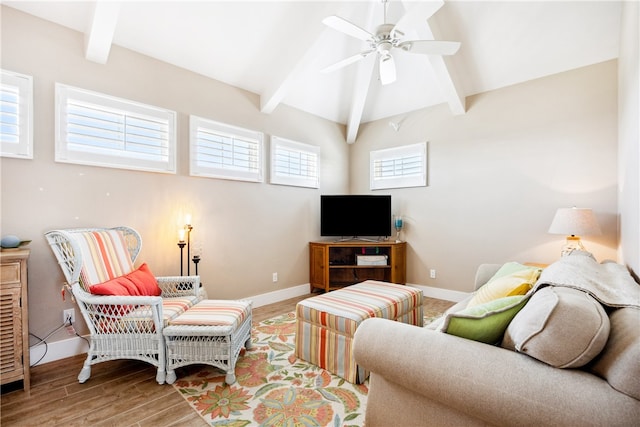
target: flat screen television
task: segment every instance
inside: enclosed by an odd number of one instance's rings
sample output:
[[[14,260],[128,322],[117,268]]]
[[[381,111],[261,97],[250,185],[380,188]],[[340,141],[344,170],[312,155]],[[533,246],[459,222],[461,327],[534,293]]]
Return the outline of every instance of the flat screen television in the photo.
[[[374,236],[383,237],[390,236],[392,219],[391,208],[391,195],[321,195],[321,206],[320,219],[322,236],[337,236],[345,238]]]

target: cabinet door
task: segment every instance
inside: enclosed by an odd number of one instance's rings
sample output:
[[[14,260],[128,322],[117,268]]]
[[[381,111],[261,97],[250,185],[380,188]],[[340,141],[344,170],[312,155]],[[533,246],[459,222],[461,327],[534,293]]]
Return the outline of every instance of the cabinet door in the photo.
[[[21,290],[19,287],[3,286],[0,295],[0,374],[3,384],[21,378],[23,370],[22,359],[22,336],[21,313],[20,299],[21,295]]]
[[[391,249],[390,266],[391,264],[391,282],[399,284],[406,284],[406,244],[402,243],[403,244],[397,244],[392,246]]]
[[[315,245],[310,245],[310,286],[324,289],[326,286],[327,277],[328,261],[326,255],[327,251],[325,246]]]

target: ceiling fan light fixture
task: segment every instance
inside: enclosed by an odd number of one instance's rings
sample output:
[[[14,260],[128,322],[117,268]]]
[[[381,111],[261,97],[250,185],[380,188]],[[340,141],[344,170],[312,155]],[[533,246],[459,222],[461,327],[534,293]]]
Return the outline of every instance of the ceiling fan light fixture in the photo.
[[[381,56],[379,64],[379,68],[380,80],[382,85],[386,85],[395,82],[396,78],[396,70],[393,58],[390,53],[387,52],[385,55]]]
[[[378,43],[376,47],[375,48],[378,53],[383,57],[390,56],[390,52],[393,47],[393,44],[389,41],[383,41],[379,43]]]
[[[403,42],[398,45],[399,48],[407,52],[411,50],[412,44],[411,42]]]

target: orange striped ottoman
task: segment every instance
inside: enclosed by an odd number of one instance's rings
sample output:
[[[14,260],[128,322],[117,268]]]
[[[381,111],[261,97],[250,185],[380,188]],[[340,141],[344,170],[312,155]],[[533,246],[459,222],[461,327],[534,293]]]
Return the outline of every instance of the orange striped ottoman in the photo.
[[[359,324],[366,319],[372,317],[386,318],[421,327],[423,323],[423,295],[421,290],[407,286],[370,280],[298,302],[296,308],[296,329],[295,356],[314,364],[353,383],[362,383],[369,374],[356,365],[352,351],[353,336]]]
[[[168,325],[163,330],[166,347],[167,369],[166,382],[172,384],[176,379],[175,369],[179,367],[194,364],[208,364],[226,371],[225,382],[229,384],[235,383],[235,365],[242,347],[250,349],[251,340],[252,302],[239,300],[202,300],[177,317],[169,321]]]

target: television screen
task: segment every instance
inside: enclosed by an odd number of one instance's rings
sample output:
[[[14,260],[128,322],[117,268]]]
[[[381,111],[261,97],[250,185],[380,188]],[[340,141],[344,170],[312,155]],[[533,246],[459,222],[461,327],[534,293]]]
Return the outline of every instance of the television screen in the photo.
[[[328,236],[354,237],[371,236],[385,237],[391,235],[391,224],[392,220],[391,209],[391,195],[321,195],[321,236]]]

